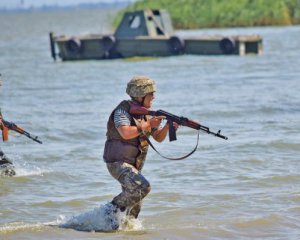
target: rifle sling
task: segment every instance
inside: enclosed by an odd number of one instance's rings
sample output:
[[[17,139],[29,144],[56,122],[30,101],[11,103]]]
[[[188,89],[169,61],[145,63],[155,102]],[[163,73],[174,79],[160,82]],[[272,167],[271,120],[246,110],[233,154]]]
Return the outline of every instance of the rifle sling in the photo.
[[[170,157],[167,157],[161,154],[154,146],[151,142],[149,138],[145,135],[143,136],[148,143],[156,153],[157,153],[162,157],[169,160],[182,160],[188,157],[194,153],[197,149],[199,141],[199,137],[200,131],[198,130],[197,142],[196,145],[193,150],[189,153],[181,157],[174,158]]]

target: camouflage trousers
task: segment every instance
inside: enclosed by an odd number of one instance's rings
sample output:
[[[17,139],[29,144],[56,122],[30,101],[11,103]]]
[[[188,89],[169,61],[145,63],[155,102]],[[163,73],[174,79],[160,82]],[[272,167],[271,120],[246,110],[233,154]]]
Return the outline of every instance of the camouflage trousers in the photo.
[[[0,148],[0,165],[7,164],[12,164],[12,163],[6,156]]]
[[[113,177],[118,180],[122,187],[122,192],[113,199],[113,203],[117,205],[120,208],[126,208],[127,214],[136,218],[137,218],[141,208],[142,199],[150,192],[151,188],[149,183],[145,177],[133,166],[127,163],[121,162],[115,162],[111,163],[107,163],[108,170]]]

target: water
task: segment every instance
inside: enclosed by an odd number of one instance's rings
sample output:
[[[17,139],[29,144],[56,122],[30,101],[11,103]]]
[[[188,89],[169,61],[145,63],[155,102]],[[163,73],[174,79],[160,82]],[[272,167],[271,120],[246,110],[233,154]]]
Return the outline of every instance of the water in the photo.
[[[77,10],[45,13],[17,13],[0,15],[0,69],[4,83],[1,90],[1,108],[5,118],[18,124],[34,135],[38,135],[43,144],[39,144],[10,131],[10,142],[1,143],[1,147],[16,165],[17,176],[12,178],[0,178],[0,239],[253,239],[299,239],[300,235],[300,172],[299,158],[300,148],[300,127],[299,66],[300,26],[179,31],[179,35],[216,34],[260,34],[263,38],[264,56],[187,56],[160,58],[148,61],[131,62],[122,60],[106,61],[54,62],[50,56],[48,34],[51,30],[58,34],[77,34],[91,32],[109,32],[111,21],[105,17],[110,16],[115,12]],[[157,81],[158,90],[153,108],[161,109],[199,121],[213,131],[221,129],[223,134],[229,137],[228,141],[201,133],[198,150],[189,159],[182,161],[167,161],[150,150],[143,173],[152,185],[152,192],[146,197],[140,217],[141,227],[122,230],[116,233],[84,232],[50,226],[59,224],[63,219],[68,220],[100,210],[102,205],[110,201],[120,190],[118,183],[110,177],[102,160],[107,118],[111,111],[121,100],[126,99],[125,88],[127,81],[136,74],[148,75]],[[165,155],[174,157],[183,155],[193,149],[197,135],[195,131],[181,127],[178,132],[178,141],[173,143],[154,144]]]

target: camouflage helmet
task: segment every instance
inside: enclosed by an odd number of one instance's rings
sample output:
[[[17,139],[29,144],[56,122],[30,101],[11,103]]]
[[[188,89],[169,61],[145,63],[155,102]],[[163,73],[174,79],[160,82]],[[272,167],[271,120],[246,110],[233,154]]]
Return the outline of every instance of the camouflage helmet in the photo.
[[[153,80],[146,76],[135,76],[128,82],[126,92],[129,96],[134,97],[143,97],[147,95],[149,93],[155,92],[156,90],[156,86],[154,80]]]

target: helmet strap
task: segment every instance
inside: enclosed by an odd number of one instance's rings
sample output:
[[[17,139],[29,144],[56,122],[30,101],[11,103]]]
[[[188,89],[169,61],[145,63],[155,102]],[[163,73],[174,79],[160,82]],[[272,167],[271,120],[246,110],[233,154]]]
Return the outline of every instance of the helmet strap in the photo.
[[[137,103],[142,106],[144,105],[145,96],[143,97],[141,97],[141,101],[138,101],[137,97],[131,97],[131,99]]]
[[[141,101],[142,105],[143,106],[144,106],[144,102],[146,97],[145,95],[142,99],[142,103]]]

